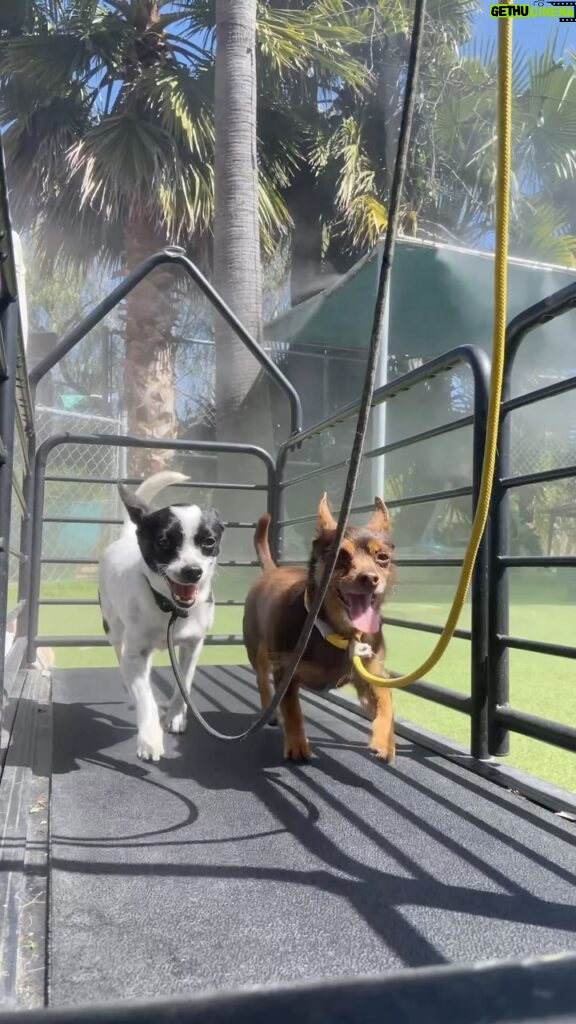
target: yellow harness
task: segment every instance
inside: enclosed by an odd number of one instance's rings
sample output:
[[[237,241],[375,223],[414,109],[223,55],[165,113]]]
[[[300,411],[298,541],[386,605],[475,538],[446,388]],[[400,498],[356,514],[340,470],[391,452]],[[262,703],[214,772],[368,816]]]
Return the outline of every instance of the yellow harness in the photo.
[[[350,643],[350,639],[334,632],[329,624],[318,616],[315,622],[315,627],[320,633],[324,640],[331,645],[342,650],[348,650]],[[304,604],[306,612],[310,611],[310,604],[307,588],[304,593]],[[355,639],[361,640],[362,634],[355,634]]]

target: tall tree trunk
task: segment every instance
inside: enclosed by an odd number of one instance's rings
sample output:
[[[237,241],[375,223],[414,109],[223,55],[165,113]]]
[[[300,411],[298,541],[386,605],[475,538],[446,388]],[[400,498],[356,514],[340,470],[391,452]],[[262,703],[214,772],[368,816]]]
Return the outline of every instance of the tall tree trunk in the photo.
[[[139,437],[172,438],[175,432],[174,345],[172,338],[173,313],[172,293],[174,278],[171,269],[160,267],[135,288],[126,298],[125,338],[126,344],[125,369],[125,391],[129,433]],[[125,263],[129,273],[136,265],[164,244],[146,218],[134,218],[125,231]],[[145,476],[166,468],[172,461],[173,453],[169,450],[132,449],[129,456],[129,472],[137,477]]]
[[[216,0],[215,125],[215,210],[214,233],[214,282],[217,289],[244,325],[260,343],[262,336],[262,279],[258,209],[256,39],[257,0]],[[219,438],[230,440],[244,438],[254,429],[250,410],[241,412],[241,406],[258,374],[259,366],[242,343],[220,317],[215,317],[216,395],[216,427]]]

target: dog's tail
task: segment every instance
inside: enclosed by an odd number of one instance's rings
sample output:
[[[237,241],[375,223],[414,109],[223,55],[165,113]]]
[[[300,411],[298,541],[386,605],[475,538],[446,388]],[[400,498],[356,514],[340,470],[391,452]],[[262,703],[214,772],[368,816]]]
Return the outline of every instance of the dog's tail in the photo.
[[[259,518],[254,535],[254,545],[259,563],[263,570],[274,568],[275,564],[270,551],[268,535],[271,517],[267,512]]]
[[[157,495],[169,487],[177,483],[181,483],[191,480],[188,476],[178,472],[167,470],[152,475],[143,481],[136,490],[135,495],[147,504],[151,503]]]

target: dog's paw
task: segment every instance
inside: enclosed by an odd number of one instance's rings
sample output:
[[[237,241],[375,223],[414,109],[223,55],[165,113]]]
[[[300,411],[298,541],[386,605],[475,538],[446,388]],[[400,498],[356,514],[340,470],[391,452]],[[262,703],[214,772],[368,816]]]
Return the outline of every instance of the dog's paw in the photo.
[[[309,743],[305,735],[285,736],[284,749],[284,756],[286,760],[299,761],[308,761],[310,758],[310,748]]]
[[[395,745],[394,741],[386,743],[379,743],[373,738],[370,743],[369,746],[370,751],[374,753],[376,757],[391,765],[395,759]]]
[[[139,734],[137,744],[137,755],[141,760],[146,761],[158,762],[164,753],[164,745],[162,733],[160,729],[157,734],[155,733]]]
[[[166,715],[164,722],[164,726],[167,732],[173,734],[182,734],[186,731],[187,725],[187,714],[185,710],[172,716]]]

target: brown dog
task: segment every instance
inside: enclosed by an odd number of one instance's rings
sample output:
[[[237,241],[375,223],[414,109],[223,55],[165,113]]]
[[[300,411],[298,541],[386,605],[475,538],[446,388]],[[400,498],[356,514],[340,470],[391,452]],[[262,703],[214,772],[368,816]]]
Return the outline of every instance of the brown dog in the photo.
[[[334,572],[315,628],[290,686],[280,706],[284,737],[285,758],[296,760],[308,759],[309,749],[298,693],[300,685],[315,690],[330,689],[349,681],[355,685],[359,698],[371,714],[373,721],[370,749],[388,762],[393,761],[395,750],[391,691],[386,688],[373,688],[354,673],[348,651],[330,643],[330,635],[348,639],[358,638],[371,648],[371,656],[364,662],[370,671],[379,675],[383,672],[385,650],[380,612],[386,591],[393,579],[392,544],[388,535],[389,515],[383,502],[377,497],[374,513],[364,528],[347,528],[342,542]],[[318,507],[316,532],[308,568],[275,565],[268,544],[269,514],[260,518],[254,536],[255,549],[263,572],[248,593],[244,610],[243,633],[249,659],[256,673],[262,707],[267,707],[272,699],[271,676],[276,687],[281,681],[284,668],[296,644],[307,614],[307,607],[322,576],[324,559],[335,537],[336,524],[324,495]]]

